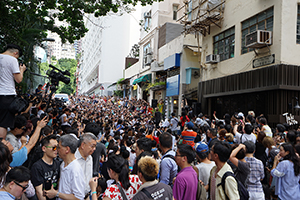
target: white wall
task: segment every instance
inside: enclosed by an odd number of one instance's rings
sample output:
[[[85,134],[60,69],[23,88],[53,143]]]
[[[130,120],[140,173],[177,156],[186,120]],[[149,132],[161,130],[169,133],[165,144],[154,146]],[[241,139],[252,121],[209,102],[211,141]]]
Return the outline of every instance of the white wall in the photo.
[[[216,26],[212,26],[210,34],[203,38],[203,44],[202,65],[206,67],[203,74],[203,80],[211,79],[229,75],[246,71],[254,70],[252,64],[253,59],[264,56],[269,55],[269,49],[265,48],[257,50],[259,54],[257,57],[253,51],[245,54],[241,54],[241,22],[273,6],[274,6],[273,39],[273,43],[270,47],[270,53],[275,55],[275,64],[283,63],[288,64],[294,64],[299,65],[298,53],[300,49],[300,45],[296,44],[297,5],[300,0],[290,0],[286,1],[278,0],[254,0],[248,1],[232,0],[230,1],[226,1],[225,5],[224,18],[221,24],[221,29]],[[214,65],[208,64],[204,64],[206,55],[213,54],[213,37],[218,34],[232,27],[235,26],[235,53],[234,57]]]
[[[89,31],[84,38],[82,46],[83,53],[82,74],[82,78],[81,82],[82,86],[82,92],[85,92],[91,88],[94,84],[86,84],[89,80],[97,75],[94,71],[99,64],[98,77],[98,83],[108,85],[118,80],[123,77],[123,71],[125,67],[125,58],[130,52],[133,45],[138,43],[139,37],[139,25],[138,23],[140,15],[140,6],[136,6],[134,12],[130,13],[123,13],[123,15],[111,14],[97,19],[90,15],[90,19],[95,23],[91,23],[88,19],[86,22]],[[98,27],[94,25],[98,23]]]

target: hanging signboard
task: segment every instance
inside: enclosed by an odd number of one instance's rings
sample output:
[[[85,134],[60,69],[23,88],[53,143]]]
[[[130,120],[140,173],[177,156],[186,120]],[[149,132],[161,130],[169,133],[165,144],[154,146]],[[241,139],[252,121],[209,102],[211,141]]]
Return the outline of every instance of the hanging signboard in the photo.
[[[269,55],[264,57],[258,58],[253,60],[253,68],[257,68],[258,67],[267,65],[275,63],[275,54],[271,54],[273,55]]]

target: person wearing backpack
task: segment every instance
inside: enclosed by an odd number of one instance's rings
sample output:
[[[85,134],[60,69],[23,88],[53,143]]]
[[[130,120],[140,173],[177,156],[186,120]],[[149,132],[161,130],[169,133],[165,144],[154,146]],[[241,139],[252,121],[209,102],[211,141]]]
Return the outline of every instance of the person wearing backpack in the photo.
[[[217,141],[212,147],[210,151],[211,157],[211,159],[215,162],[216,166],[212,168],[211,172],[210,173],[209,184],[204,187],[208,190],[210,197],[211,200],[221,200],[232,199],[236,200],[240,198],[237,181],[236,181],[235,177],[230,175],[226,177],[223,178],[225,178],[224,183],[226,183],[222,185],[222,179],[225,173],[229,172],[233,174],[231,167],[227,164],[227,160],[229,159],[231,152],[231,147],[228,143],[221,141]]]
[[[157,161],[153,158],[149,156],[145,156],[140,159],[138,163],[138,175],[140,180],[143,184],[141,186],[137,191],[132,200],[141,200],[148,199],[163,200],[167,199],[171,200],[173,199],[172,188],[169,186],[156,180],[158,174],[159,168]]]
[[[176,177],[178,169],[178,167],[175,161],[175,153],[172,149],[172,142],[173,140],[172,135],[166,132],[162,134],[161,134],[159,138],[159,145],[163,155],[161,160],[160,167],[160,174],[159,172],[160,178],[160,182],[171,186],[171,188],[173,184],[172,184],[174,177]]]

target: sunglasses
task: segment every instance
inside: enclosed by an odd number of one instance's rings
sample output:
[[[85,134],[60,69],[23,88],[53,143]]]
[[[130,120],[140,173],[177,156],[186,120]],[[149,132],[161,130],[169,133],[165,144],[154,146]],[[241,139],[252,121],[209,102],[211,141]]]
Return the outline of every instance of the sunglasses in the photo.
[[[22,192],[24,192],[29,186],[30,185],[23,186],[19,183],[15,181],[13,181],[14,183],[22,188]]]
[[[57,146],[44,146],[47,148],[52,148],[53,151],[57,150]]]

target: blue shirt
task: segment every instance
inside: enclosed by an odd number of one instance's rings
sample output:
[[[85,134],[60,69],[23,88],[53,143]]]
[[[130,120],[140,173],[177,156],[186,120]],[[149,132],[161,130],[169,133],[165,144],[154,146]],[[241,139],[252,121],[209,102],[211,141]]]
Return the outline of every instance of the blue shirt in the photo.
[[[161,163],[160,166],[160,182],[161,182],[167,185],[171,185],[174,177],[176,177],[178,169],[178,167],[176,163],[172,158],[169,157],[163,158],[167,155],[171,155],[175,157],[175,153],[172,149],[171,151],[169,151],[165,154],[162,157]]]
[[[291,161],[287,160],[280,161],[276,168],[271,171],[271,175],[276,178],[275,189],[275,193],[280,199],[299,200],[300,198],[300,186],[299,182],[300,178],[300,175],[296,176],[295,177],[294,169],[294,165]]]
[[[20,166],[27,160],[27,148],[24,146],[23,148],[16,152],[12,154],[13,161],[10,164],[11,167],[15,167]]]
[[[3,200],[13,200],[16,198],[14,196],[9,193],[5,191],[0,191],[0,199]]]

